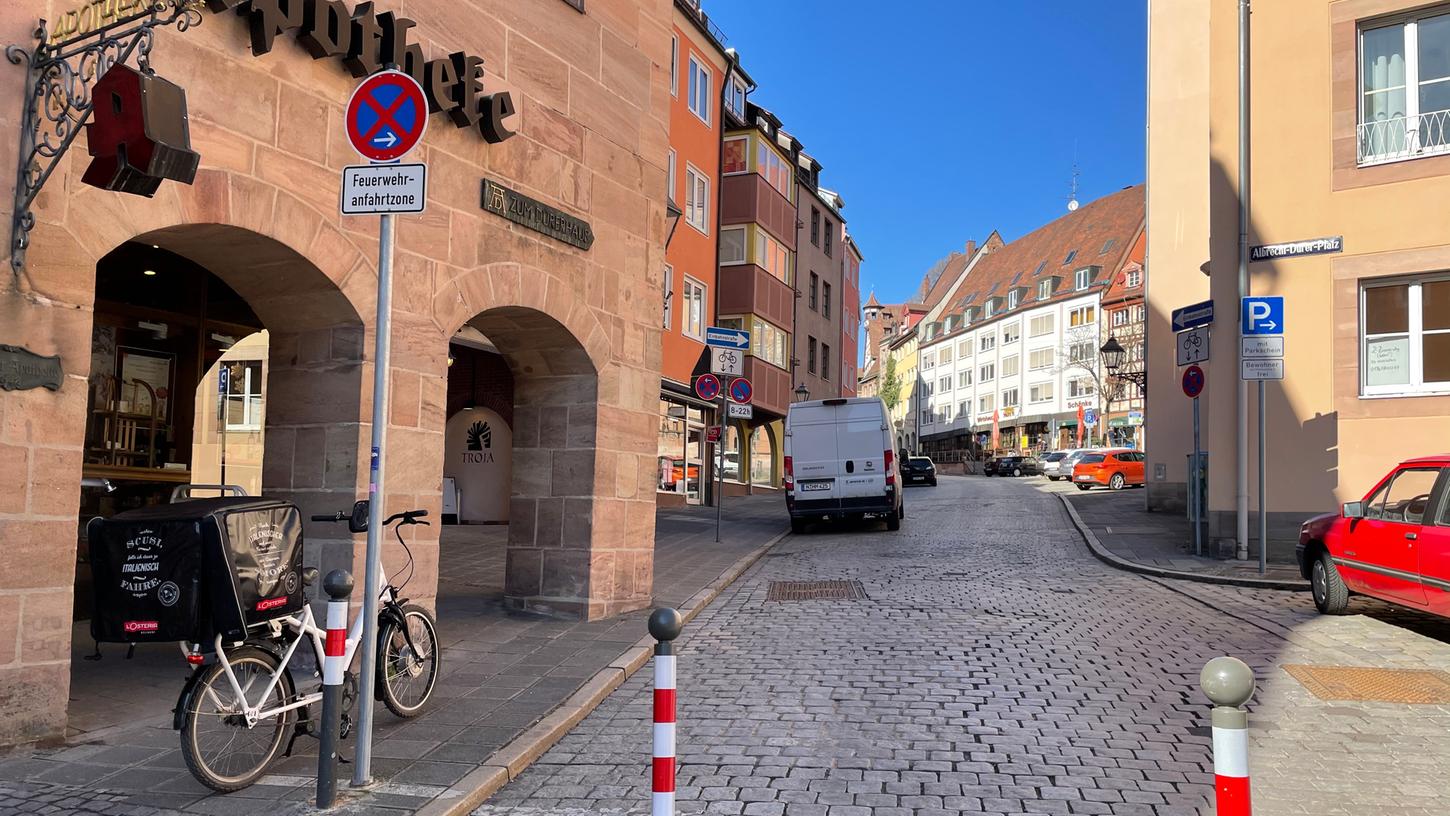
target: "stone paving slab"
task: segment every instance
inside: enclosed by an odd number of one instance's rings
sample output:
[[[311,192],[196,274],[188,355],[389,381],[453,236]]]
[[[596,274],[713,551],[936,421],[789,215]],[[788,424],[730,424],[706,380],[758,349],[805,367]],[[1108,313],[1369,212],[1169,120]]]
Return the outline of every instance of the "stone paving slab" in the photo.
[[[500,608],[501,579],[491,586],[484,571],[460,564],[458,582],[441,582],[438,603],[440,641],[444,648],[444,666],[432,708],[414,720],[399,720],[378,706],[372,770],[382,784],[364,794],[343,790],[338,813],[414,813],[498,754],[644,637],[646,610],[588,624],[511,614]],[[158,701],[153,671],[139,672],[158,712],[135,723],[108,723],[88,711],[87,732],[61,748],[22,752],[0,760],[0,814],[37,812],[134,813],[267,813],[274,816],[308,812],[315,794],[316,740],[299,738],[295,755],[276,762],[258,785],[229,795],[215,794],[197,783],[185,769],[168,713],[186,673],[173,644],[167,646],[177,679]],[[727,500],[725,540],[714,542],[714,508],[661,509],[657,514],[655,604],[681,606],[738,562],[783,531],[787,521],[782,500],[774,495]],[[109,657],[95,668],[106,667],[124,679],[126,663]],[[127,690],[115,687],[110,694],[124,699]],[[445,549],[441,574],[450,576]],[[338,773],[346,781],[352,771],[344,765]],[[351,741],[344,743],[345,756],[351,756]],[[500,531],[487,531],[501,544]]]

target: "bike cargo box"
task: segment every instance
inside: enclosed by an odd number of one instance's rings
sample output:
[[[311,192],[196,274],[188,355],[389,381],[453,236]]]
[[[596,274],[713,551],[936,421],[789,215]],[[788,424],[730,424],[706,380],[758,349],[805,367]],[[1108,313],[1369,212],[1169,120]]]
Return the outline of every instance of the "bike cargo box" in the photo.
[[[95,596],[92,635],[99,642],[160,642],[184,640],[209,644],[217,633],[228,643],[245,640],[245,627],[302,610],[303,600],[300,571],[303,546],[301,516],[294,504],[259,497],[225,497],[151,506],[91,520],[87,529]]]

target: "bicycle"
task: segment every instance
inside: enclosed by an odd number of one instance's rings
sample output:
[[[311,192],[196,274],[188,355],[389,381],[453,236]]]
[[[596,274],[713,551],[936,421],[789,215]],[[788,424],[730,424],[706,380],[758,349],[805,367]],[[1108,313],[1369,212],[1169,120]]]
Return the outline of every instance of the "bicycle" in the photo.
[[[310,605],[304,605],[301,612],[256,625],[243,644],[227,647],[218,634],[211,653],[202,654],[202,643],[180,644],[188,662],[196,667],[179,697],[173,726],[180,732],[182,752],[187,768],[199,782],[217,791],[232,792],[249,786],[264,774],[291,733],[286,756],[298,735],[313,735],[308,707],[320,703],[325,631],[317,625]],[[380,575],[376,694],[395,716],[412,719],[426,708],[439,676],[441,654],[433,615],[399,595],[413,573],[413,556],[401,534],[402,526],[420,524],[427,511],[417,510],[390,515],[382,524],[392,528],[408,557],[407,576],[397,587],[391,583],[403,570],[389,578]],[[304,639],[311,645],[315,663],[310,679],[317,682],[317,690],[299,694],[290,669],[291,659]],[[350,514],[314,515],[312,521],[348,523],[352,534],[367,532],[368,501],[358,501]],[[350,711],[358,695],[357,672],[349,667],[344,683],[342,737],[349,735],[352,723]],[[345,644],[345,663],[351,667],[362,639],[363,621],[359,614],[348,629]],[[303,569],[303,584],[310,587],[317,579],[317,568]]]

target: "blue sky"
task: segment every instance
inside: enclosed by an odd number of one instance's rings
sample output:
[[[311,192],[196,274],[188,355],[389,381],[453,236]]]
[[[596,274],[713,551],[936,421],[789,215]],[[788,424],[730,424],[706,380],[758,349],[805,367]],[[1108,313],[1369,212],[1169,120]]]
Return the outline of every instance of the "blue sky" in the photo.
[[[741,54],[742,64],[759,85],[751,100],[773,111],[824,167],[821,184],[842,194],[848,227],[863,249],[862,300],[873,287],[883,303],[909,298],[932,262],[997,228],[1010,241],[1065,213],[1076,144],[1080,200],[1086,202],[1144,180],[1146,35],[1145,0],[901,0],[892,4],[854,0],[706,0],[705,8]]]

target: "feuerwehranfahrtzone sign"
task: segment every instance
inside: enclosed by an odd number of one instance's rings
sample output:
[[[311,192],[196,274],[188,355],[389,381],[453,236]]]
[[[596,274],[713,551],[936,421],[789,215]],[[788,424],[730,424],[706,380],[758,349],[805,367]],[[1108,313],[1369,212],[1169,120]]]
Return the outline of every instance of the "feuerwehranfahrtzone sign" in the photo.
[[[1260,261],[1321,254],[1343,252],[1343,236],[1329,236],[1292,242],[1252,246],[1250,253],[1250,261]]]
[[[340,208],[342,213],[350,215],[396,213],[421,213],[425,210],[427,169],[425,164],[381,164],[349,166],[343,170]]]
[[[750,332],[736,329],[717,327],[706,327],[705,338],[706,344],[713,347],[721,347],[739,349],[749,348],[750,342]]]
[[[583,220],[488,179],[482,181],[482,209],[552,238],[583,250],[589,250],[594,240],[591,224]]]

